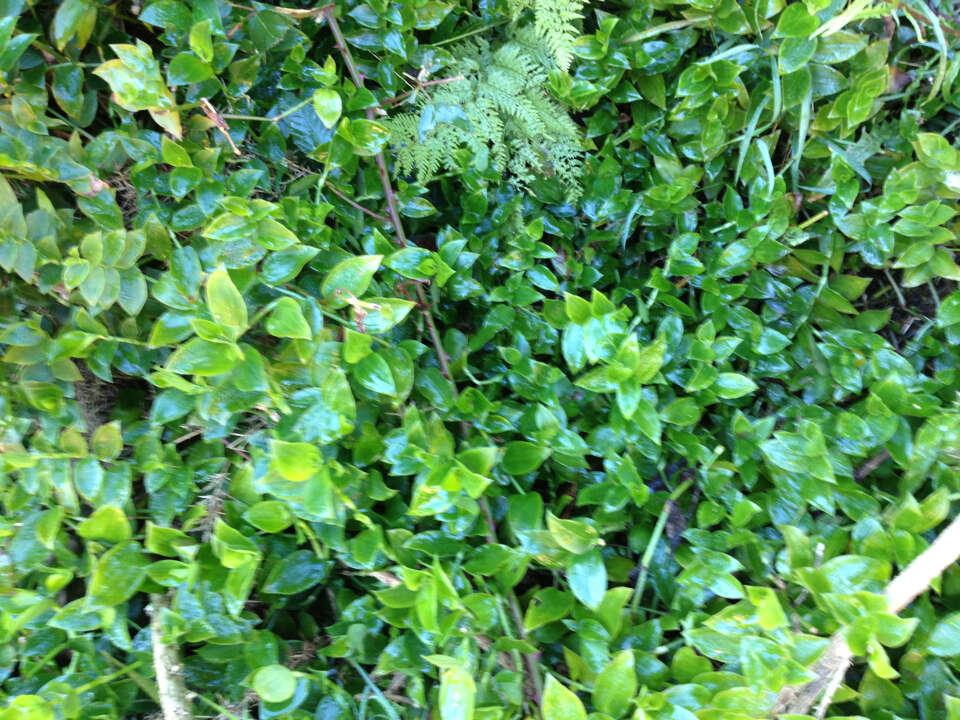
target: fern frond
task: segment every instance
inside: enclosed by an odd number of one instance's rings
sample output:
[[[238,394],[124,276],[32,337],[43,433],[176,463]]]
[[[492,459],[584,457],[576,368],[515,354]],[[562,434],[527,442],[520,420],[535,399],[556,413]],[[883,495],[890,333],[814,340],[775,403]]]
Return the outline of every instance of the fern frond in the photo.
[[[534,0],[534,27],[554,54],[557,66],[565,72],[569,69],[573,56],[572,49],[577,36],[577,21],[582,18],[581,11],[584,4],[584,0]]]
[[[420,183],[426,183],[442,169],[456,171],[470,158],[479,167],[491,166],[520,187],[528,187],[538,174],[556,176],[562,180],[571,199],[579,194],[579,176],[583,163],[580,132],[563,107],[542,88],[550,71],[556,67],[553,51],[533,27],[519,29],[510,41],[496,48],[481,40],[465,42],[451,51],[455,59],[449,70],[463,80],[438,85],[418,98],[417,111],[398,114],[387,121],[400,172],[415,175]],[[429,106],[430,120],[422,122]]]

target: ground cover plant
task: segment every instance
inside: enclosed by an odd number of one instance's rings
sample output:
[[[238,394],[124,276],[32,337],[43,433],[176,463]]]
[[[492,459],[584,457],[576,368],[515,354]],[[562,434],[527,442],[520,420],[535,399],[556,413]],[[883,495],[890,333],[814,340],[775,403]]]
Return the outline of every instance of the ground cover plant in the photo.
[[[960,191],[960,22],[949,2],[650,0],[585,4],[578,0],[380,0],[275,6],[249,1],[0,0],[0,720],[109,720],[139,717],[439,720],[749,720],[768,717],[960,720],[960,580],[956,510],[960,494],[960,270],[955,261]],[[921,582],[889,583],[919,555],[940,560]],[[855,659],[846,674],[821,672],[835,651]],[[824,700],[796,702],[797,689],[811,681]]]

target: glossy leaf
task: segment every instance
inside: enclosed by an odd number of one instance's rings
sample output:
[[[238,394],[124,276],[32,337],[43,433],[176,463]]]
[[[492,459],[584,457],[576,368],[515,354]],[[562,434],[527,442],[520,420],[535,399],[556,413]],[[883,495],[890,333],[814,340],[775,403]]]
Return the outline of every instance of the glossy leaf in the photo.
[[[441,720],[471,720],[474,716],[474,709],[476,690],[474,680],[468,671],[460,667],[453,667],[443,671],[441,676],[439,709]]]
[[[542,712],[544,720],[586,720],[586,711],[580,699],[551,675],[547,674],[544,689]]]
[[[383,257],[382,255],[368,255],[349,258],[338,263],[326,276],[322,285],[322,293],[331,307],[343,307],[347,305],[347,299],[358,298],[364,294],[370,283],[374,274],[379,267]]]
[[[237,290],[226,270],[220,269],[207,276],[206,287],[207,303],[214,320],[230,329],[235,336],[243,332],[248,325],[246,305],[241,294]]]
[[[614,718],[622,717],[627,711],[637,691],[637,681],[634,664],[634,654],[632,650],[624,650],[616,655],[598,676],[594,684],[593,701],[598,710]]]

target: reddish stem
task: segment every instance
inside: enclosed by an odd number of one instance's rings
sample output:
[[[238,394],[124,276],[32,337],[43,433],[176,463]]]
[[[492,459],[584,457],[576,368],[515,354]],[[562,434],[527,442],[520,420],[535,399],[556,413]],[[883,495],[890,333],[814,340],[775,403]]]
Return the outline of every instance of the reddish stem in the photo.
[[[407,247],[408,243],[401,221],[395,194],[392,186],[383,152],[376,153],[375,158],[391,223],[394,227],[397,244],[401,247]],[[417,296],[434,347],[441,372],[450,383],[456,396],[456,386],[452,378],[447,357],[430,310],[426,295],[422,287],[417,285]],[[363,88],[363,77],[356,67],[345,38],[336,19],[333,5],[322,8],[322,15],[326,20],[334,37],[336,46],[340,51],[347,70],[358,89]],[[368,120],[375,121],[375,112],[371,106],[365,110]]]
[[[355,202],[330,183],[328,181],[324,187],[329,189],[342,200],[356,209],[382,222],[391,223],[390,218],[372,211]]]
[[[455,82],[461,81],[465,78],[462,74],[454,77],[433,80],[417,84],[419,85],[412,90],[407,91],[393,98],[384,99],[380,104],[391,106],[398,104],[415,92],[427,87]]]

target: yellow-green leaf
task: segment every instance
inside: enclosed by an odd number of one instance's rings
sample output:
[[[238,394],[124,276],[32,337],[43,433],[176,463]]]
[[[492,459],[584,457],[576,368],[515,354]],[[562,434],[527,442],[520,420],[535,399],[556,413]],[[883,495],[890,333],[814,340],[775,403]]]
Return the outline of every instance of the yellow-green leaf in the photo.
[[[551,675],[547,674],[542,705],[543,720],[586,720],[586,711],[580,699],[571,691],[565,687]]]
[[[222,268],[211,273],[207,280],[206,289],[208,307],[215,321],[233,331],[232,336],[236,337],[247,328],[248,321],[247,308],[242,296],[234,284],[228,272]]]

